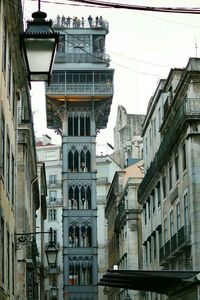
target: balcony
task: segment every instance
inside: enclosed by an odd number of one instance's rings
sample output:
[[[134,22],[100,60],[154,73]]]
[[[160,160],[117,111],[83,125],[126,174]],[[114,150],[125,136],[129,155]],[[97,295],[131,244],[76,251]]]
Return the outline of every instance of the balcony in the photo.
[[[191,246],[190,227],[185,225],[181,227],[177,233],[172,236],[170,240],[165,243],[163,247],[160,248],[160,264],[162,265],[166,263],[170,260],[177,256],[180,252],[184,251],[184,249],[190,246]]]
[[[62,206],[63,204],[63,199],[61,198],[57,198],[51,197],[50,199],[49,197],[48,204],[47,202],[48,206]]]
[[[54,181],[47,181],[47,187],[50,188],[54,188],[52,187],[57,188],[61,188],[62,182],[61,180],[58,180]]]
[[[172,119],[170,112],[167,114],[168,118],[166,117],[163,121],[162,127],[161,128],[161,132],[167,130],[166,134],[165,134],[158,150],[155,156],[140,185],[138,192],[141,197],[145,196],[145,191],[147,187],[155,176],[156,172],[161,169],[163,165],[166,161],[168,155],[170,155],[170,152],[185,123],[189,120],[194,120],[199,117],[200,109],[200,98],[185,98],[178,107],[174,108],[173,112],[174,114]],[[167,124],[168,128],[166,129]]]
[[[74,21],[71,17],[69,23],[65,17],[64,23],[61,18],[57,18],[56,20],[53,20],[53,27],[56,29],[62,30],[61,29],[67,30],[65,29],[78,29],[82,30],[86,29],[86,30],[90,29],[97,30],[106,30],[107,33],[109,30],[109,25],[108,21],[104,20],[105,19],[100,20],[100,18],[98,24],[96,24],[96,20],[94,17],[90,24],[87,19],[82,20],[82,18],[79,22],[78,20]]]
[[[100,64],[105,63],[108,68],[110,64],[110,56],[105,53],[101,52],[102,53],[69,53],[57,52],[56,58],[55,59],[55,63],[98,63],[96,64],[102,63]]]
[[[80,84],[82,83],[72,84],[74,83],[69,84],[55,83],[51,83],[50,85],[46,87],[46,94],[49,95],[76,95],[86,95],[84,96],[90,95],[88,96],[95,95],[112,95],[113,93],[113,88],[112,84],[102,83],[96,84],[90,83],[86,83]]]

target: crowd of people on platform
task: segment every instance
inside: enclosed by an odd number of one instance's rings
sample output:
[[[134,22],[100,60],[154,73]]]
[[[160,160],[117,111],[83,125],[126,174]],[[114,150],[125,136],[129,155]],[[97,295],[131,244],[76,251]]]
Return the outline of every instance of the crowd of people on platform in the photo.
[[[61,18],[60,15],[57,15],[57,21],[56,25],[58,26],[70,28],[83,28],[85,27],[87,23],[84,21],[89,21],[88,22],[89,27],[103,27],[105,23],[102,17],[103,16],[97,16],[93,19],[90,14],[87,20],[83,17],[80,18],[76,17],[71,18],[70,16],[66,17],[63,15]]]

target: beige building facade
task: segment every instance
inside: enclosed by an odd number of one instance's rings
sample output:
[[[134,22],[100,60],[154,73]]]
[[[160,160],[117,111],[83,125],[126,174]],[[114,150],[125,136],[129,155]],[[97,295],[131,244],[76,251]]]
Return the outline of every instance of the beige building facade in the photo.
[[[143,251],[144,255],[143,259],[144,269],[149,270],[200,270],[200,228],[199,224],[200,216],[199,194],[200,192],[200,167],[199,163],[200,149],[200,120],[199,116],[200,110],[200,60],[197,58],[190,58],[187,65],[184,69],[171,69],[171,70],[166,80],[161,80],[154,94],[149,103],[148,110],[143,127],[144,149],[144,161],[145,175],[139,189],[139,202],[143,208]],[[198,288],[195,284],[191,291],[184,291],[178,294],[174,291],[173,297],[168,299],[198,299]],[[147,299],[164,299],[165,296],[151,293],[146,295]]]
[[[19,241],[20,233],[27,233],[35,231],[35,212],[39,204],[39,200],[34,136],[29,89],[26,73],[20,49],[20,34],[23,30],[23,18],[22,14],[21,1],[0,1],[0,146],[0,245],[0,299],[38,299],[37,284],[38,280],[37,275],[36,256],[33,252],[32,245],[35,246],[33,234],[29,243],[26,245],[23,244],[25,236]]]

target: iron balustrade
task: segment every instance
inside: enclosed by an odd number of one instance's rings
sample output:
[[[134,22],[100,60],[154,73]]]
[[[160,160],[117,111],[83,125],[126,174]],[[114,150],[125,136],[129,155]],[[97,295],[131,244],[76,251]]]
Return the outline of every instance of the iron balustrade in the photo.
[[[113,87],[111,83],[111,85],[106,83],[96,84],[91,83],[91,84],[87,83],[83,84],[79,83],[75,84],[53,83],[53,82],[48,86],[46,86],[46,94],[52,94],[71,95],[77,95],[81,94],[90,95],[100,94],[105,95],[109,94],[109,95],[113,94]]]
[[[170,240],[165,243],[160,249],[160,263],[162,264],[172,258],[182,250],[183,250],[184,247],[187,247],[191,245],[191,237],[190,226],[188,225],[183,225],[178,231],[178,232],[173,235]]]
[[[178,244],[179,248],[181,246],[187,245],[189,243],[190,245],[191,241],[190,226],[187,226],[185,225],[181,227],[178,232]]]
[[[57,52],[56,58],[55,59],[55,63],[106,63],[107,67],[108,66],[110,65],[110,57],[108,54],[100,52],[101,53],[69,53]]]
[[[61,198],[55,198],[51,197],[53,198],[49,198],[48,205],[51,206],[58,206],[63,204],[63,199]]]
[[[177,248],[177,233],[175,233],[171,238],[171,252],[173,253]]]
[[[47,187],[61,187],[62,181],[61,180],[58,180],[54,181],[47,181]]]
[[[53,20],[53,28],[58,29],[82,29],[80,30],[87,29],[91,29],[100,30],[98,29],[106,30],[107,33],[109,30],[109,22],[103,19],[96,22],[96,18],[93,18],[91,22],[88,21],[87,18],[83,20],[81,19],[77,22],[73,22],[73,18],[70,18],[70,22],[68,23],[67,24],[67,19],[65,16],[65,22],[62,22],[62,19]]]

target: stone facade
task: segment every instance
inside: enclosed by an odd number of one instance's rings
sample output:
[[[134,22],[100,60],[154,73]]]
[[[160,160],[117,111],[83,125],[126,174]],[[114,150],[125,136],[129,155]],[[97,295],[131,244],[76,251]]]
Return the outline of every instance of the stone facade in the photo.
[[[128,114],[125,108],[119,104],[117,113],[116,124],[114,128],[114,151],[112,155],[115,160],[120,164],[122,168],[124,168],[142,159],[142,148],[143,150],[142,143],[143,141],[141,137],[142,125],[144,121],[145,115]]]
[[[154,270],[160,269],[181,270],[199,270],[200,266],[200,258],[199,218],[200,208],[199,204],[200,178],[199,155],[200,157],[200,120],[199,116],[200,110],[200,60],[197,58],[190,58],[185,69],[172,69],[169,74],[166,80],[161,80],[149,104],[146,118],[143,126],[145,175],[139,189],[139,201],[143,208],[143,234],[144,256],[144,268]],[[187,299],[182,296],[172,297],[172,299]],[[153,299],[158,299],[156,295],[152,295]],[[186,291],[183,293],[189,298]]]
[[[0,241],[1,245],[0,250],[0,299],[28,299],[37,299],[37,277],[35,260],[29,251],[31,245],[21,247],[18,242],[19,233],[35,231],[35,212],[38,206],[38,185],[35,179],[37,176],[33,125],[29,92],[29,87],[26,75],[26,71],[20,50],[20,34],[23,30],[23,20],[21,2],[16,5],[7,1],[0,1],[0,100],[0,140],[1,148],[0,153],[1,157],[0,180]],[[32,245],[35,239],[31,239]]]

